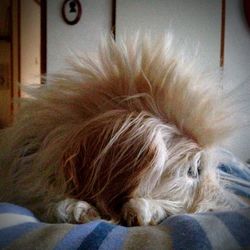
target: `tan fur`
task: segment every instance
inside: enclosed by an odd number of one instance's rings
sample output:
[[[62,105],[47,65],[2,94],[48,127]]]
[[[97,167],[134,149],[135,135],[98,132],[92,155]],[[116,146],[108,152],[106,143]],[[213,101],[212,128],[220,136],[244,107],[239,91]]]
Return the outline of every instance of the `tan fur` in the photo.
[[[154,42],[148,36],[141,39],[128,39],[117,44],[111,39],[107,39],[102,43],[97,58],[79,57],[73,62],[70,71],[47,79],[48,84],[32,92],[32,98],[25,100],[21,111],[13,126],[1,132],[0,173],[0,199],[26,206],[34,211],[42,220],[51,221],[86,222],[86,213],[93,209],[78,201],[85,201],[97,208],[102,217],[118,222],[124,220],[130,225],[154,224],[170,214],[205,211],[212,209],[232,208],[238,206],[238,200],[225,191],[216,174],[216,160],[214,156],[213,148],[229,135],[234,128],[230,107],[219,91],[214,88],[214,84],[197,72],[184,60],[173,53],[170,44],[164,37]],[[66,219],[71,210],[80,218],[79,211],[84,212],[84,219]],[[197,174],[201,167],[201,175]]]

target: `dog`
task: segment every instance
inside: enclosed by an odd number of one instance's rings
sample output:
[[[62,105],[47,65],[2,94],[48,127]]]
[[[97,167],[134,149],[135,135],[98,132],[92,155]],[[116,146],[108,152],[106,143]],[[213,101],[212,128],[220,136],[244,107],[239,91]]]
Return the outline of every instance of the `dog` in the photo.
[[[226,190],[217,170],[218,160],[216,153],[216,147],[231,134],[235,127],[228,101],[223,95],[205,75],[196,71],[192,63],[183,59],[173,48],[167,37],[156,39],[145,36],[125,39],[117,43],[111,38],[104,39],[96,57],[84,56],[76,56],[69,70],[46,79],[47,83],[32,91],[31,97],[24,99],[21,104],[21,109],[13,125],[0,132],[0,200],[25,206],[33,211],[42,221],[54,223],[83,223],[100,218],[129,226],[144,225],[154,225],[171,215],[186,213],[194,213],[238,208],[241,204],[238,198]]]

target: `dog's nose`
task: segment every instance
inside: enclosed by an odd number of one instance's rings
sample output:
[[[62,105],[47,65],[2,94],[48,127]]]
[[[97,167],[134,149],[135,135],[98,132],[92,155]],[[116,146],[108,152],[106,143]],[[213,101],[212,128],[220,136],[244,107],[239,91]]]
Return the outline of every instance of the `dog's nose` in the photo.
[[[199,172],[195,171],[191,166],[188,171],[188,176],[192,178],[197,178],[198,177],[198,173]]]

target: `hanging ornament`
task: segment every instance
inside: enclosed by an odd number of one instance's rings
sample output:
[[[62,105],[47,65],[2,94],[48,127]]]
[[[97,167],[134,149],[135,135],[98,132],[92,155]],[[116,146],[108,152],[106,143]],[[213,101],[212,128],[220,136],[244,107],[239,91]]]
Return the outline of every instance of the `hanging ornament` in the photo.
[[[66,23],[70,25],[74,25],[78,23],[81,17],[82,13],[82,7],[80,2],[78,1],[80,0],[66,0],[63,2],[62,9],[62,15],[63,19]]]

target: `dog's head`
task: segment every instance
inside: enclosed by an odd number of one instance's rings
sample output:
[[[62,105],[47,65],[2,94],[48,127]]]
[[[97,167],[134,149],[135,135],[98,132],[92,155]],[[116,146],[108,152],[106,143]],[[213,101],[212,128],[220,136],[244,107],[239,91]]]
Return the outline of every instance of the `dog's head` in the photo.
[[[123,204],[134,196],[165,200],[165,208],[171,214],[186,212],[204,211],[226,205],[222,198],[220,185],[217,176],[215,159],[212,148],[231,133],[232,127],[230,108],[223,97],[208,78],[196,72],[189,62],[172,52],[168,39],[163,38],[154,42],[147,38],[131,40],[117,44],[111,38],[103,43],[97,58],[80,57],[76,59],[70,72],[57,77],[48,85],[39,90],[30,104],[25,107],[25,114],[19,121],[19,127],[24,129],[19,133],[20,141],[25,141],[21,138],[31,138],[34,148],[35,154],[26,156],[41,169],[48,169],[44,172],[49,187],[68,194],[72,197],[88,201],[95,205],[103,215],[119,220]]]
[[[171,52],[169,43],[164,39],[153,42],[146,38],[143,40],[129,41],[117,45],[112,39],[102,45],[97,60],[78,58],[78,63],[74,62],[72,76],[68,75],[64,80],[56,80],[51,90],[52,96],[57,94],[58,103],[65,108],[62,112],[65,116],[71,117],[74,122],[64,121],[70,125],[65,137],[67,142],[60,160],[60,167],[63,171],[67,185],[67,190],[73,197],[83,199],[95,204],[104,215],[119,218],[119,214],[124,203],[134,196],[166,200],[166,209],[171,214],[186,212],[204,211],[229,205],[224,201],[222,190],[219,183],[216,168],[217,163],[213,153],[213,147],[229,134],[233,128],[230,113],[229,107],[219,92],[207,78],[197,72],[181,58]],[[55,90],[61,89],[63,99]]]

